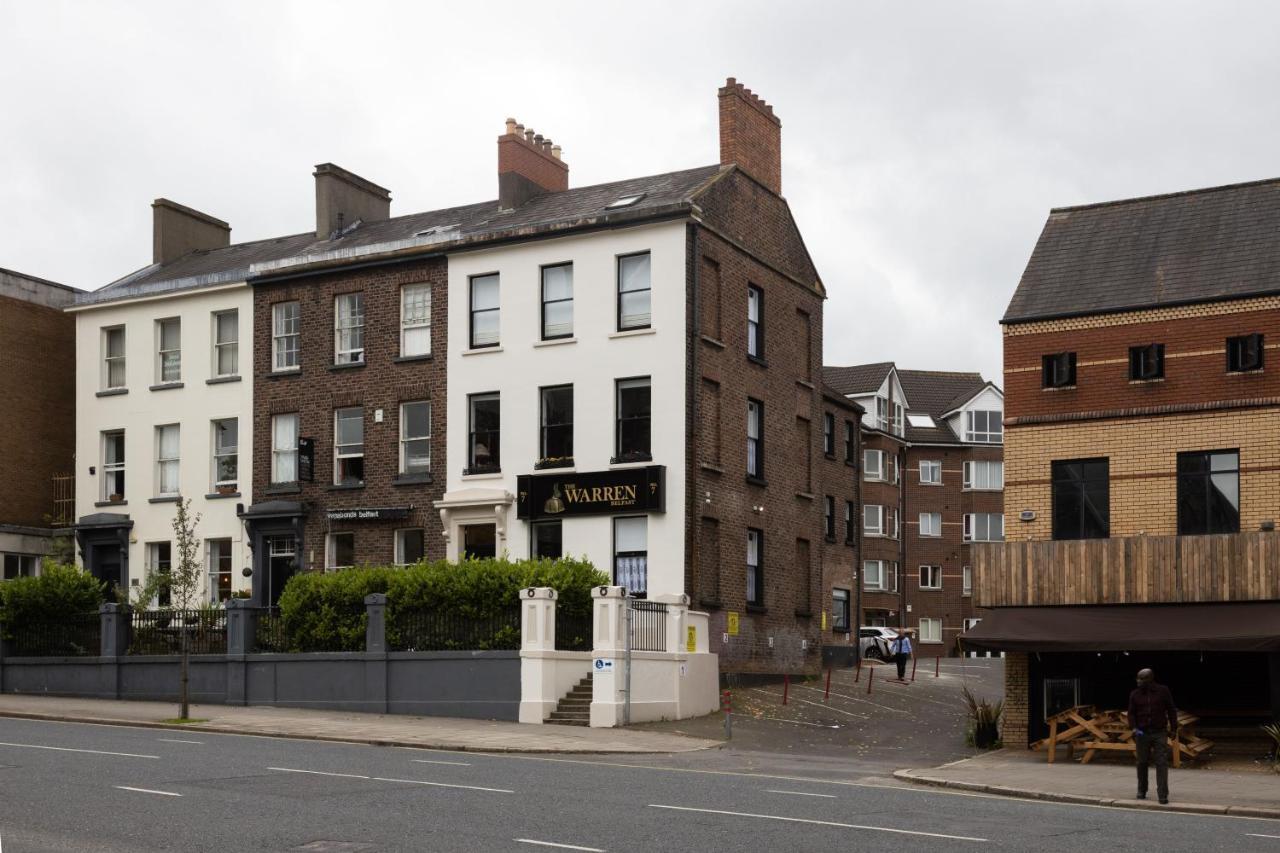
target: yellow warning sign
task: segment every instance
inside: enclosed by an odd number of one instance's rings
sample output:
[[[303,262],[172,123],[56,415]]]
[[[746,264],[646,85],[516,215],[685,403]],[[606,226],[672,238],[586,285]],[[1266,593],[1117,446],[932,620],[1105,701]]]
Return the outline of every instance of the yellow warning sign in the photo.
[[[732,636],[735,636],[739,634],[739,613],[731,611],[727,613],[727,633]]]
[[[827,612],[823,610],[821,618],[821,629],[825,631],[827,628]]]
[[[689,652],[696,652],[697,644],[697,631],[696,626],[689,625],[691,626],[687,626],[687,633],[686,650]]]

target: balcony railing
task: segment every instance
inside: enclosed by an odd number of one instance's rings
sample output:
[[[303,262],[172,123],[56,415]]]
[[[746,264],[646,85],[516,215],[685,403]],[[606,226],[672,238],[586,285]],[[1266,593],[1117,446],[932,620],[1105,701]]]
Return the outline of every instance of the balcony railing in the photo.
[[[974,603],[979,607],[1216,602],[1280,600],[1280,534],[1272,532],[1195,536],[1139,536],[1107,539],[989,543],[971,545],[975,570]]]

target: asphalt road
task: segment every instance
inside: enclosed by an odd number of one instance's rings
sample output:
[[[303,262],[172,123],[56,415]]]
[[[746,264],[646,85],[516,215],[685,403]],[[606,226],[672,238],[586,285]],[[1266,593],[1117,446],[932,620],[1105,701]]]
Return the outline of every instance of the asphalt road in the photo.
[[[7,853],[34,851],[537,851],[572,850],[629,851],[854,850],[858,851],[1049,850],[1280,851],[1280,822],[1050,804],[900,787],[878,775],[858,776],[855,765],[830,774],[837,761],[787,762],[788,775],[770,775],[771,768],[732,772],[712,753],[669,759],[659,756],[637,759],[519,756],[430,751],[198,733],[0,719],[0,849]]]

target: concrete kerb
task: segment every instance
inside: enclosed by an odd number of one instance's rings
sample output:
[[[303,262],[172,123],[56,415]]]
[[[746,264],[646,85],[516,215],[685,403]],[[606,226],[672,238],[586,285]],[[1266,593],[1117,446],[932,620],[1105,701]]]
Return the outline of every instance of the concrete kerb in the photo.
[[[1214,815],[1222,815],[1280,820],[1280,809],[1274,809],[1174,802],[1163,806],[1153,801],[1110,798],[1016,788],[1006,786],[951,780],[923,775],[922,771],[905,769],[893,772],[894,778],[915,784],[1015,798],[1083,805]]]
[[[247,729],[221,725],[187,724],[23,712],[0,710],[0,717],[54,722],[75,723],[130,728],[138,728],[301,740],[454,752],[527,754],[540,755],[560,754],[575,755],[650,755],[673,754],[671,750],[647,749],[560,748],[516,747],[497,745],[476,745],[452,742],[428,743],[390,738],[339,736],[294,732]],[[724,748],[724,744],[712,743],[680,751],[693,752]]]

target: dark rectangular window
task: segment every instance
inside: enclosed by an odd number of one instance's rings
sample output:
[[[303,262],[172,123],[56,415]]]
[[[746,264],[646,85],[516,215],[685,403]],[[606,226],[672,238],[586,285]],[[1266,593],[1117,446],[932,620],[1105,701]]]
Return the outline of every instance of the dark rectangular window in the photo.
[[[535,559],[559,559],[563,554],[562,531],[562,524],[560,520],[538,522],[532,525],[533,531],[533,543],[532,554]]]
[[[755,529],[747,529],[746,589],[746,603],[755,606],[762,606],[764,602],[763,595],[763,532]]]
[[[832,592],[832,632],[846,633],[850,631],[850,593],[848,589],[835,588]]]
[[[828,541],[835,541],[835,532],[836,528],[835,515],[835,497],[828,495],[824,499],[824,532],[825,536]]]
[[[747,405],[747,477],[762,481],[764,477],[763,456],[763,402],[748,398]]]
[[[469,441],[467,474],[500,472],[500,398],[499,393],[469,394]]]
[[[1073,351],[1042,356],[1042,388],[1057,388],[1074,386],[1076,382],[1076,355]]]
[[[498,273],[472,277],[470,281],[470,345],[471,349],[496,346],[500,343],[500,310],[499,277]]]
[[[1227,372],[1243,372],[1263,369],[1264,356],[1264,342],[1263,335],[1259,333],[1244,336],[1228,338],[1226,342],[1227,362]]]
[[[1131,347],[1129,351],[1129,380],[1150,380],[1164,377],[1164,344],[1153,343],[1143,346]]]
[[[764,360],[764,295],[762,289],[754,285],[748,285],[748,314],[747,337],[747,353],[749,357],[758,360]]]
[[[649,377],[616,380],[616,454],[611,464],[651,460],[651,389]]]
[[[830,457],[834,458],[835,454],[835,419],[833,413],[824,413],[823,420],[823,446],[824,454]]]
[[[651,324],[651,260],[648,252],[625,256],[617,258],[617,327],[619,331],[632,329],[649,328]]]
[[[1057,540],[1107,538],[1109,534],[1109,460],[1105,458],[1078,460],[1060,460],[1051,462],[1052,518],[1052,537]]]
[[[855,540],[854,505],[853,501],[845,501],[845,525],[846,533],[845,542],[848,544],[853,544]]]
[[[540,457],[535,466],[539,468],[567,467],[573,465],[573,432],[574,398],[572,385],[540,388]]]
[[[852,463],[856,462],[855,451],[855,428],[853,422],[845,420],[844,425],[845,430],[844,437],[845,452],[844,450],[845,462]]]
[[[1177,493],[1178,535],[1233,533],[1238,532],[1240,527],[1239,500],[1239,450],[1218,450],[1201,452],[1179,453],[1177,459]]]
[[[542,267],[542,340],[570,338],[573,334],[573,265],[568,263]]]

